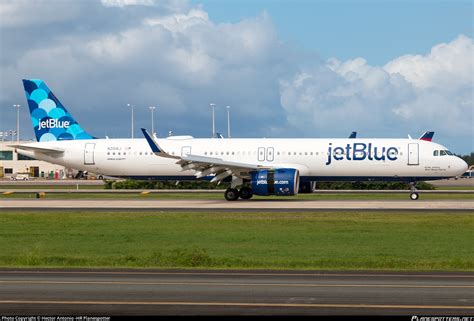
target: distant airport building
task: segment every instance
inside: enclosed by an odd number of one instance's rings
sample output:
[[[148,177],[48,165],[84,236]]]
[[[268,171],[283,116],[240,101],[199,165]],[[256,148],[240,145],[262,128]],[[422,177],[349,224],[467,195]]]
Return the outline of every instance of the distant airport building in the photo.
[[[68,170],[64,166],[53,164],[18,154],[14,148],[7,145],[17,144],[18,142],[14,141],[0,141],[0,179],[4,178],[19,179],[37,178],[56,179],[61,179],[72,176],[73,174],[72,170]],[[28,141],[20,141],[19,143],[28,143]]]

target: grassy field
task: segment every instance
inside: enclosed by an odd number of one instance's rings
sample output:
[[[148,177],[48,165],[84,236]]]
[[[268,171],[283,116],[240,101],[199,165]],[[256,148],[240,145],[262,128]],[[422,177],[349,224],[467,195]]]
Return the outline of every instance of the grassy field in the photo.
[[[299,213],[280,213],[258,212],[243,213],[161,212],[110,212],[70,211],[66,213],[54,212],[13,212],[4,209],[0,214],[0,267],[120,267],[157,268],[244,268],[358,270],[461,270],[474,271],[474,215],[467,213],[418,212],[362,213],[357,212]]]
[[[434,188],[436,189],[434,190],[447,190],[445,191],[454,190],[452,191],[461,190],[474,190],[474,186],[439,186]]]
[[[151,194],[130,193],[46,193],[44,198],[51,199],[158,199],[197,199],[220,200],[224,199],[223,191],[214,193],[149,193]],[[409,200],[409,190],[401,193],[385,193],[381,194],[368,192],[356,193],[324,193],[300,194],[296,196],[274,196],[268,197],[255,195],[253,199],[257,199],[276,200],[274,199],[295,200]],[[420,200],[474,200],[474,193],[465,194],[449,193],[436,194],[424,193],[420,191]],[[16,198],[17,199],[31,199],[36,198],[36,193],[22,193],[14,192],[7,194],[0,194],[0,199]]]

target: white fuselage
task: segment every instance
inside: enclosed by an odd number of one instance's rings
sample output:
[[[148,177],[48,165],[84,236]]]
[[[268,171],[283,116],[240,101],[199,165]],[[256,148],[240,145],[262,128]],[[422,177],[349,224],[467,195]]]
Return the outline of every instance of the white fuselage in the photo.
[[[283,168],[294,168],[299,170],[302,180],[404,180],[409,181],[437,179],[461,175],[468,165],[461,159],[451,155],[435,156],[434,151],[448,150],[437,143],[414,139],[199,139],[178,136],[158,140],[161,147],[169,154],[179,156],[189,155],[211,157],[229,161]],[[194,170],[183,171],[180,165],[176,164],[176,159],[166,158],[154,155],[145,139],[93,139],[91,140],[73,140],[33,143],[27,145],[63,149],[64,153],[52,154],[34,151],[17,150],[21,154],[68,167],[108,176],[144,179],[182,180],[195,179]]]

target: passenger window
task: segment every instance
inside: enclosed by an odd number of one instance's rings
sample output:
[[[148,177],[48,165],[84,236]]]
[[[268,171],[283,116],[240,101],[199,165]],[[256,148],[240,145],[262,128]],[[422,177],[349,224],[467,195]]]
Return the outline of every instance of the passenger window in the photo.
[[[433,152],[433,156],[438,156],[438,150],[436,150]]]

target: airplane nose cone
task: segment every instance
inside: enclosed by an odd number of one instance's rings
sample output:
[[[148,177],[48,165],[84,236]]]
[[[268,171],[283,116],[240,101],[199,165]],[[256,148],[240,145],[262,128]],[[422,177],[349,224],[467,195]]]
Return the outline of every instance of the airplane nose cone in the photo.
[[[468,165],[463,159],[459,158],[457,164],[458,162],[457,168],[459,173],[458,174],[458,175],[462,175],[463,173],[467,171],[468,167]]]

